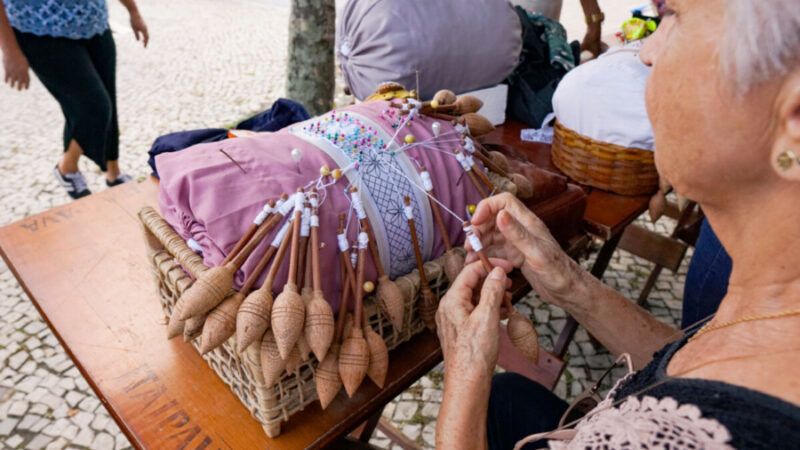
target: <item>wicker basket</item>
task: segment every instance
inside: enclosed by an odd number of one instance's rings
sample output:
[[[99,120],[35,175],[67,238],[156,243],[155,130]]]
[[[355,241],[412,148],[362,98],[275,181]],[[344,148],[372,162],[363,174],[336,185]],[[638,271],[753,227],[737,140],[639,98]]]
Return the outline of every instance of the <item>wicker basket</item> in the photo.
[[[552,162],[562,171],[577,182],[624,195],[649,195],[657,191],[659,177],[654,164],[654,153],[647,150],[623,147],[618,145],[597,141],[572,131],[556,120],[552,150]]]
[[[281,423],[317,399],[314,375],[318,361],[313,357],[302,363],[295,373],[283,373],[276,385],[268,386],[264,383],[259,354],[260,342],[254,343],[242,356],[233,350],[234,338],[230,338],[227,342],[203,356],[209,365],[231,389],[259,422],[269,437],[274,438],[280,434]],[[193,282],[187,271],[194,275],[207,269],[202,261],[152,208],[144,208],[139,214],[142,224],[149,257],[155,277],[160,300],[165,314],[169,317],[178,298]],[[364,299],[364,307],[371,325],[384,339],[389,351],[425,329],[415,307],[419,285],[419,273],[415,271],[395,280],[406,298],[403,332],[395,332],[388,319],[381,312],[373,295]],[[425,264],[424,268],[432,290],[439,298],[447,288],[441,258]],[[199,349],[199,339],[194,339],[192,344]]]

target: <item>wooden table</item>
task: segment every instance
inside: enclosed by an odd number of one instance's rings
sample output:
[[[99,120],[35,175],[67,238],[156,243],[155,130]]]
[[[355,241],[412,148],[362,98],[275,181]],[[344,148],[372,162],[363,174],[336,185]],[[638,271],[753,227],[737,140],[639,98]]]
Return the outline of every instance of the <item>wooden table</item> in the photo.
[[[360,438],[367,439],[384,405],[441,361],[441,353],[436,335],[425,331],[393,351],[385,388],[381,390],[366,382],[353,399],[345,401],[342,393],[325,412],[315,402],[284,425],[279,439],[267,439],[260,425],[208,366],[193,347],[177,339],[166,341],[164,319],[146,257],[136,212],[143,206],[156,206],[157,185],[149,180],[138,183],[129,183],[53,209],[0,228],[0,251],[5,261],[90,385],[136,448],[314,448],[341,443],[342,437],[367,421]],[[613,236],[643,211],[645,203],[595,191],[590,193],[584,223],[591,232]],[[519,127],[512,124],[495,132],[504,142],[529,151],[539,159],[547,149],[519,142]],[[564,367],[558,359],[546,353],[532,374],[551,375]]]
[[[149,180],[139,183],[129,183],[47,211],[0,228],[0,253],[28,295],[85,378],[136,448],[314,448],[341,443],[341,438],[369,419],[360,437],[367,440],[384,405],[442,361],[441,351],[435,334],[425,331],[391,352],[391,359],[385,387],[381,390],[366,381],[352,400],[346,400],[343,392],[324,412],[314,402],[282,426],[282,434],[275,440],[267,438],[260,425],[209,367],[194,348],[178,339],[166,340],[164,315],[158,301],[154,280],[147,261],[137,213],[142,206],[156,206],[157,184]],[[545,355],[536,371],[550,377],[561,370],[561,361]]]

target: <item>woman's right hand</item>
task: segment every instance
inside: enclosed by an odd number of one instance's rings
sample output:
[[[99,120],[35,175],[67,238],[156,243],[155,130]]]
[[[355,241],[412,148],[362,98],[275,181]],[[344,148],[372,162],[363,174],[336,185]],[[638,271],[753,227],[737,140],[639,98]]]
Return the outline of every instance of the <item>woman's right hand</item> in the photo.
[[[584,272],[582,268],[565,254],[558,243],[552,236],[544,223],[529,210],[515,197],[508,192],[485,199],[479,203],[472,218],[473,228],[479,236],[487,255],[507,260],[522,270],[523,274],[535,290],[547,301],[559,306],[568,300]],[[467,259],[468,263],[476,259],[476,255],[471,252]]]
[[[29,73],[29,67],[27,59],[19,49],[3,52],[3,61],[5,76],[4,81],[12,87],[18,90],[28,89],[30,80]]]

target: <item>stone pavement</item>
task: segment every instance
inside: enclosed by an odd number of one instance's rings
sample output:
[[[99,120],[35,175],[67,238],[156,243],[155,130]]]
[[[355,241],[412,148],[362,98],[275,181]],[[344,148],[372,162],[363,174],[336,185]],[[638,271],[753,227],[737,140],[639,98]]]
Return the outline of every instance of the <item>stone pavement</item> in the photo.
[[[156,136],[176,130],[229,125],[267,107],[283,94],[288,12],[282,1],[206,0],[137,1],[151,31],[151,43],[146,51],[134,40],[127,23],[127,15],[118,2],[108,2],[118,53],[118,98],[121,134],[121,166],[137,178],[149,174],[145,153]],[[119,449],[131,446],[87,384],[5,265],[0,261],[0,448],[76,448]],[[59,156],[63,119],[57,104],[34,77],[30,91],[17,92],[0,85],[0,168],[4,181],[0,186],[0,226],[70,201],[50,173]],[[434,370],[387,406],[383,415],[410,437],[429,449],[434,443],[435,422],[442,395],[442,371]],[[595,348],[581,329],[570,348],[568,368],[555,392],[570,399],[612,362],[606,350]],[[617,252],[604,280],[630,298],[635,298],[650,269],[648,264],[622,252]],[[650,297],[649,308],[665,322],[678,323],[685,266],[676,274],[664,273]],[[535,319],[543,347],[552,349],[554,336],[564,323],[564,312],[542,303],[531,295],[517,309]],[[576,0],[567,0],[563,13],[571,38],[582,36]],[[102,175],[85,160],[80,164],[94,192],[104,188]],[[644,2],[639,0],[613,0],[615,8],[628,8]],[[387,439],[378,432],[372,442],[382,448],[391,448]],[[672,227],[664,220],[655,226],[665,234]],[[338,89],[337,103],[347,101]]]

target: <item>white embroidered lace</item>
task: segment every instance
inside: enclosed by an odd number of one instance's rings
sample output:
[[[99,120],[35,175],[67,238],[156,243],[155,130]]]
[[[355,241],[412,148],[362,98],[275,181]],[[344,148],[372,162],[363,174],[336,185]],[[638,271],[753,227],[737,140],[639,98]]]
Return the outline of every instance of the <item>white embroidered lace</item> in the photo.
[[[697,406],[690,404],[679,405],[673,398],[666,397],[661,400],[644,395],[641,400],[632,396],[616,407],[610,407],[612,401],[610,395],[597,406],[595,414],[589,413],[588,418],[577,424],[575,437],[569,441],[549,441],[550,448],[555,450],[578,449],[690,448],[701,449],[733,449],[726,443],[732,438],[727,429],[716,420],[702,418],[702,413]]]

